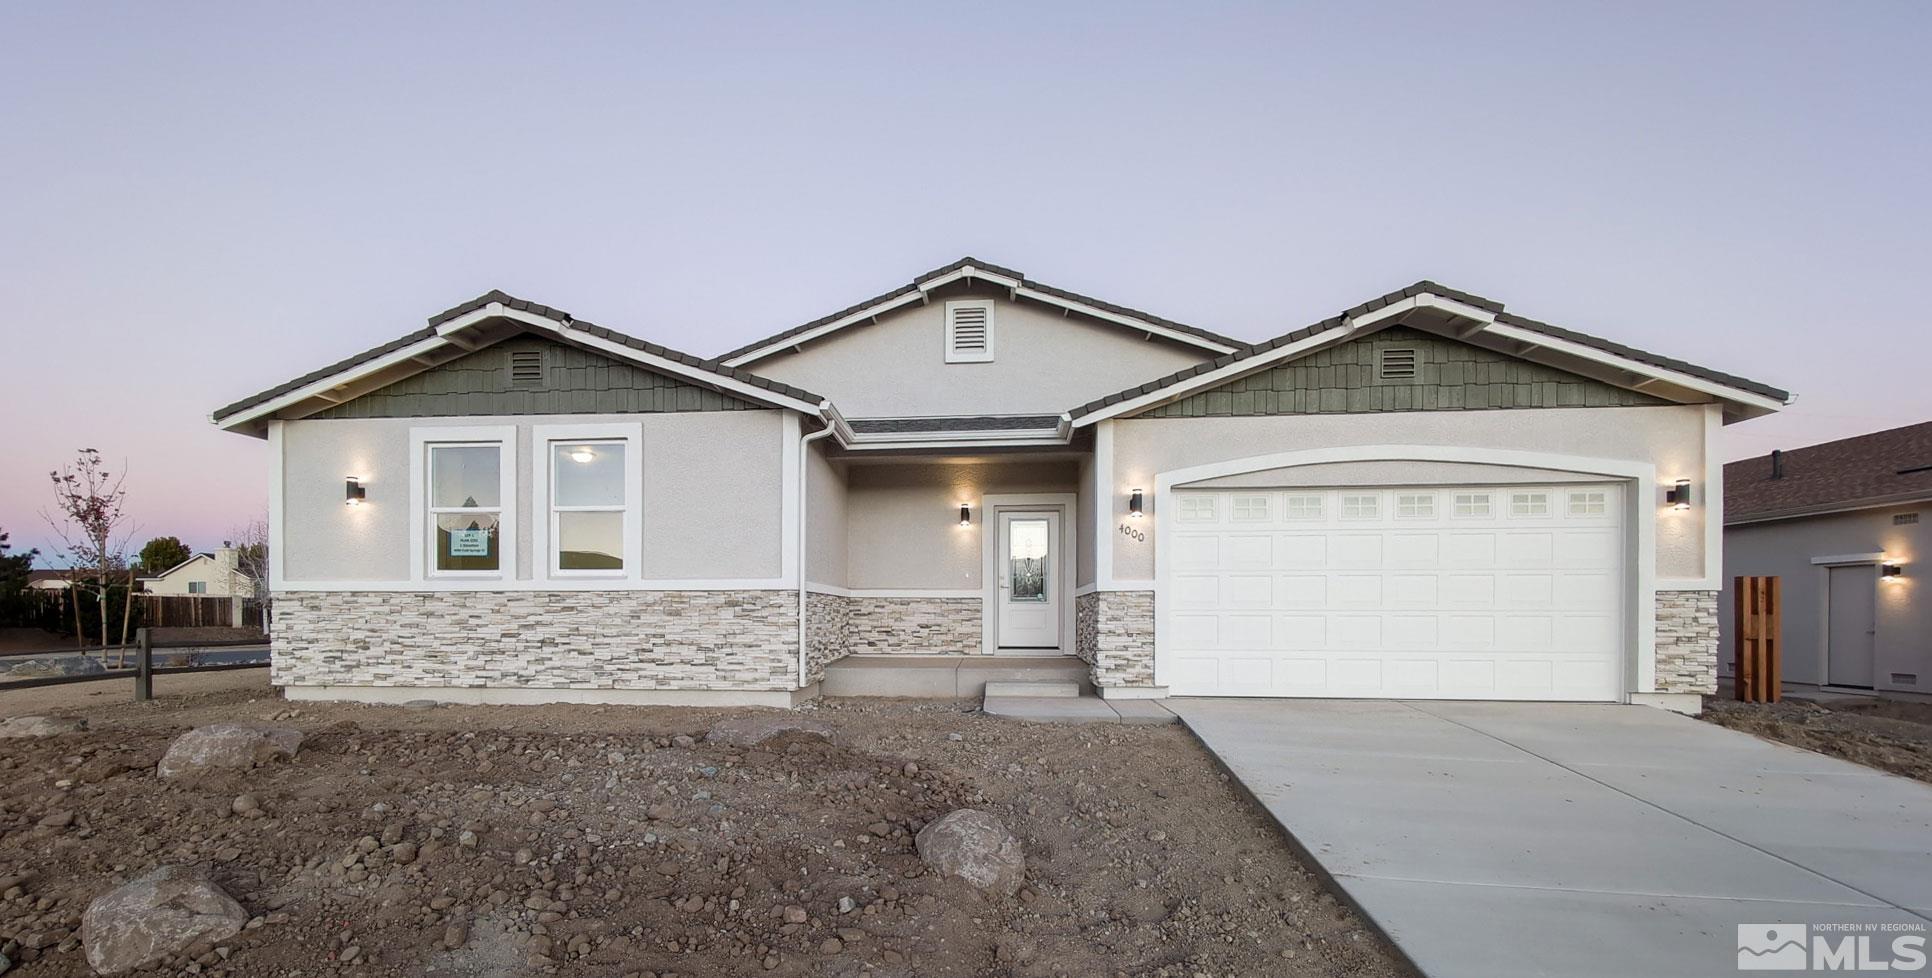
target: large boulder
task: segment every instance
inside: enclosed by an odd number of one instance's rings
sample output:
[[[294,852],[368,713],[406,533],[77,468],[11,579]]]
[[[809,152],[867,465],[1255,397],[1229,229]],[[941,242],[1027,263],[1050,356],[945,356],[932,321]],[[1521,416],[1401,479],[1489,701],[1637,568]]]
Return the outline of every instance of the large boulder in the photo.
[[[978,888],[1008,895],[1015,893],[1024,882],[1025,860],[1020,842],[991,814],[976,809],[958,809],[928,824],[915,838],[917,851],[924,862],[942,875],[957,877]]]
[[[7,680],[21,680],[104,674],[108,670],[100,661],[84,655],[68,655],[32,658],[14,661],[1,675]]]
[[[806,740],[824,742],[832,741],[834,729],[823,721],[786,713],[771,713],[731,718],[718,722],[706,733],[705,742],[735,746],[756,746],[768,743]]]
[[[87,724],[84,719],[29,715],[6,718],[0,721],[0,739],[27,738],[38,738],[85,731]]]
[[[216,944],[241,932],[249,919],[245,909],[210,880],[204,868],[166,865],[95,899],[82,915],[82,941],[89,964],[102,976],[122,973],[187,950],[198,944]]]
[[[192,774],[212,769],[230,769],[243,770],[296,756],[304,735],[294,728],[235,724],[217,724],[192,730],[175,739],[157,766],[159,777],[169,778]]]

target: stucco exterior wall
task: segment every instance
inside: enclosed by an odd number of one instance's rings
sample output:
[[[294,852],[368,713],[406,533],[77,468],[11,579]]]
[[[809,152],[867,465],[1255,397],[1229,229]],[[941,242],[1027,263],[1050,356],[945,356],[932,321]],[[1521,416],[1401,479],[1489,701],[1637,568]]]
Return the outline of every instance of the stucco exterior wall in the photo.
[[[649,580],[721,580],[778,578],[782,572],[783,413],[775,410],[633,415],[591,415],[386,419],[307,419],[283,423],[283,506],[281,516],[284,580],[275,582],[277,589],[309,582],[404,582],[410,577],[410,547],[423,545],[410,534],[410,429],[446,426],[515,426],[518,441],[517,580],[532,580],[532,479],[542,460],[533,458],[532,430],[535,425],[622,422],[642,425],[642,578]],[[363,476],[368,496],[362,506],[343,505],[344,476]]]
[[[1008,299],[1003,291],[947,289],[924,305],[915,305],[883,316],[877,324],[854,326],[790,352],[748,364],[750,371],[829,397],[848,418],[996,414],[1057,414],[1069,407],[1165,375],[1212,357],[1214,353],[1160,340],[1151,341],[1122,328],[1064,315],[1056,308]],[[994,298],[994,361],[986,363],[945,363],[944,301],[964,298]]]
[[[829,458],[822,439],[808,447],[805,459],[805,476],[807,481],[806,528],[807,536],[806,579],[809,583],[842,587],[847,585],[848,497],[846,463]]]
[[[847,475],[847,581],[852,589],[979,589],[983,575],[983,535],[988,529],[980,499],[989,494],[1056,492],[1074,493],[1078,466],[1072,461],[991,461],[980,459],[850,463]],[[972,506],[973,525],[960,527],[957,515],[961,502]]]
[[[1875,650],[1875,688],[1908,692],[1932,692],[1932,592],[1927,591],[1932,582],[1920,579],[1927,553],[1927,534],[1932,533],[1932,503],[1726,527],[1724,534],[1724,589],[1718,604],[1721,633],[1720,670],[1729,675],[1734,662],[1734,578],[1738,576],[1777,576],[1782,580],[1783,676],[1789,682],[1815,684],[1825,681],[1827,570],[1811,558],[1882,552],[1905,567],[1903,577],[1877,582]],[[1919,523],[1895,524],[1895,515],[1919,513]],[[1917,675],[1916,685],[1891,681],[1894,674]]]
[[[1234,418],[1130,419],[1112,421],[1114,466],[1111,525],[1125,520],[1126,486],[1153,487],[1158,474],[1196,465],[1286,451],[1336,447],[1406,445],[1475,447],[1654,463],[1660,483],[1690,477],[1700,497],[1690,511],[1663,511],[1661,494],[1656,529],[1657,576],[1664,579],[1702,578],[1705,571],[1705,406],[1671,407],[1549,409],[1470,412],[1423,412]],[[1155,525],[1162,501],[1151,494],[1146,506],[1147,540],[1113,539],[1113,572],[1116,582],[1151,581],[1154,576]]]

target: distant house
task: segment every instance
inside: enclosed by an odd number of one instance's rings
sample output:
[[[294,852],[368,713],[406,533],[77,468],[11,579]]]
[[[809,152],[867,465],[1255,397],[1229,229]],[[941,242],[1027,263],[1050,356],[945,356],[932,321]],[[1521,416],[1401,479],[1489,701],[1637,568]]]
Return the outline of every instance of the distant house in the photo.
[[[163,595],[203,595],[223,597],[252,594],[252,579],[238,569],[237,550],[232,547],[224,547],[212,553],[199,553],[155,576],[139,578],[143,591]]]
[[[71,585],[67,577],[68,572],[64,570],[52,569],[34,569],[29,572],[27,588],[31,590],[44,591],[54,591],[68,589]]]
[[[1932,507],[1932,421],[1734,462],[1725,466],[1724,562],[1726,583],[1738,575],[1775,575],[1781,579],[1783,678],[1788,683],[1899,692],[1932,693],[1932,604],[1918,594],[1932,565],[1925,562],[1924,512]],[[1734,623],[1723,615],[1720,662],[1730,670]],[[1721,608],[1732,608],[1728,587]]]

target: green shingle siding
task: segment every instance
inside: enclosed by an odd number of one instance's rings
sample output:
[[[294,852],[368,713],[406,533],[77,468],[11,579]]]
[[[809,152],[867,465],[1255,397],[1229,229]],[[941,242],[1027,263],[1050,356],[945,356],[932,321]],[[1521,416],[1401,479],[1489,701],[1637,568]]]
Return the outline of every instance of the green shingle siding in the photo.
[[[760,409],[757,405],[685,380],[610,359],[592,351],[521,335],[386,386],[314,415],[319,418],[383,418],[596,413],[601,414],[654,413]],[[509,377],[509,360],[512,352],[541,351],[544,358],[544,383],[535,387],[512,387]]]
[[[1633,406],[1667,404],[1663,399],[1418,330],[1397,327],[1200,392],[1142,413],[1142,417],[1166,418],[1327,413],[1371,413],[1397,411],[1514,409],[1521,408]],[[1376,374],[1380,351],[1386,347],[1417,350],[1416,378],[1384,379]]]

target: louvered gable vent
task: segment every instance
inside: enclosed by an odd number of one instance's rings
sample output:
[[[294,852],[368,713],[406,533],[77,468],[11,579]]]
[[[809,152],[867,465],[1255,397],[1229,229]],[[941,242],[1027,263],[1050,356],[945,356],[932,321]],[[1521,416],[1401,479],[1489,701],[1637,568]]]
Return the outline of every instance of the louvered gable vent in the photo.
[[[990,362],[993,358],[994,326],[992,301],[972,300],[946,303],[946,362]]]
[[[510,352],[508,366],[510,386],[519,389],[537,389],[542,387],[544,382],[544,365],[543,350],[518,350]]]
[[[1411,348],[1388,348],[1380,351],[1379,369],[1381,378],[1386,380],[1399,379],[1412,379],[1417,375],[1418,350]]]

